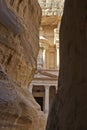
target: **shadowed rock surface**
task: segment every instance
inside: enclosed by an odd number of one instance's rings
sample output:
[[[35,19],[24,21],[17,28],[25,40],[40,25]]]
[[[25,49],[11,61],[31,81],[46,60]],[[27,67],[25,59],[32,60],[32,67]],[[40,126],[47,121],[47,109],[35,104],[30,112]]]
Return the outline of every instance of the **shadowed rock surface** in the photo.
[[[40,130],[40,127],[43,130],[44,130],[45,126],[45,120],[44,115],[41,111],[40,107],[39,106],[35,101],[32,96],[32,95],[22,88],[21,88],[10,79],[8,77],[6,73],[1,68],[0,71],[0,130]]]
[[[14,33],[18,34],[16,33],[21,33],[21,29],[22,29],[21,23],[18,22],[18,18],[17,17],[11,10],[11,9],[8,8],[6,4],[6,1],[4,0],[0,0],[0,23],[6,27],[6,28],[11,29]]]
[[[39,6],[37,1],[31,0],[0,0],[0,130],[44,130],[45,128],[45,117],[43,113],[41,111],[40,107],[35,101],[32,96],[28,91],[28,87],[33,77],[35,69],[36,69],[36,63],[39,47],[39,28],[41,17],[41,10]]]
[[[59,83],[59,89],[54,102],[51,110],[49,116],[46,130],[86,130],[87,128],[87,0],[81,1],[83,0],[76,0],[70,1],[72,0],[66,0],[65,3],[64,12],[61,24],[60,33],[60,64]]]

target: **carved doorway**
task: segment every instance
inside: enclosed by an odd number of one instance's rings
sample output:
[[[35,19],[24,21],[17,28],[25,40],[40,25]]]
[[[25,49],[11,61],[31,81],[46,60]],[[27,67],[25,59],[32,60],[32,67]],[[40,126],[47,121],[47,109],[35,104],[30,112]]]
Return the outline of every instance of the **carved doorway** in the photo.
[[[45,94],[45,90],[44,86],[37,86],[39,85],[35,86],[34,84],[33,88],[32,93],[36,101],[40,106],[42,111],[44,111],[44,100]]]

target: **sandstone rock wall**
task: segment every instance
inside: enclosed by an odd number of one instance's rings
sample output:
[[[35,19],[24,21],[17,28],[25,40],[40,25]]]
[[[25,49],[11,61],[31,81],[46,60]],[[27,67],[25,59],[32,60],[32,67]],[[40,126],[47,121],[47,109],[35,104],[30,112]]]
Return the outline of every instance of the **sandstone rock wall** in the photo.
[[[43,113],[41,111],[40,106],[36,103],[31,94],[22,88],[21,88],[10,79],[8,78],[7,74],[3,71],[1,67],[0,68],[0,130],[45,130],[45,117]]]
[[[60,64],[59,83],[59,89],[51,111],[49,116],[48,121],[47,130],[86,130],[87,128],[87,66],[86,68],[87,64],[87,0],[81,1],[83,0],[76,0],[70,1],[72,0],[66,0],[65,3],[64,13],[63,16],[61,24],[60,33]]]
[[[39,28],[41,17],[41,10],[37,2],[38,1],[30,0],[0,0],[0,130],[44,130],[45,128],[45,117],[43,113],[41,111],[40,107],[35,101],[32,96],[28,91],[27,88],[34,74],[34,72],[36,68],[36,61],[38,53],[39,47]]]
[[[27,87],[32,78],[33,75],[36,68],[36,58],[38,53],[39,47],[39,43],[38,45],[39,40],[38,37],[40,20],[41,18],[41,10],[37,2],[33,0],[14,0],[16,1],[10,0],[6,1],[8,5],[8,7],[6,7],[6,5],[5,0],[0,0],[0,60],[4,67],[6,71],[12,78],[13,79],[22,86]]]

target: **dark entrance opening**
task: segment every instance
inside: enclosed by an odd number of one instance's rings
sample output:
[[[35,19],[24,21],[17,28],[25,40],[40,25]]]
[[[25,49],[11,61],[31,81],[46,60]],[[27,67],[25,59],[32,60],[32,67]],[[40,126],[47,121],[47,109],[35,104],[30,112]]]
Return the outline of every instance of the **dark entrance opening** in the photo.
[[[37,103],[41,106],[41,110],[43,111],[43,97],[34,97]]]
[[[50,101],[49,105],[50,109],[51,109],[53,102],[54,99],[56,94],[56,87],[54,86],[50,86],[50,90],[49,97]]]

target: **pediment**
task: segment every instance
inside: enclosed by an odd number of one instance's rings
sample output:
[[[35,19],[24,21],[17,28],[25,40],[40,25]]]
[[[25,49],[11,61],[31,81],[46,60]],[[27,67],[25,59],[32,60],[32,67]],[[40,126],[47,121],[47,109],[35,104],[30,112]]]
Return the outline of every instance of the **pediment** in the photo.
[[[47,78],[45,79],[53,78],[51,79],[56,78],[58,78],[58,75],[54,74],[53,73],[41,70],[40,71],[36,71],[35,76],[34,74],[34,78],[39,78],[37,79],[42,78]]]

